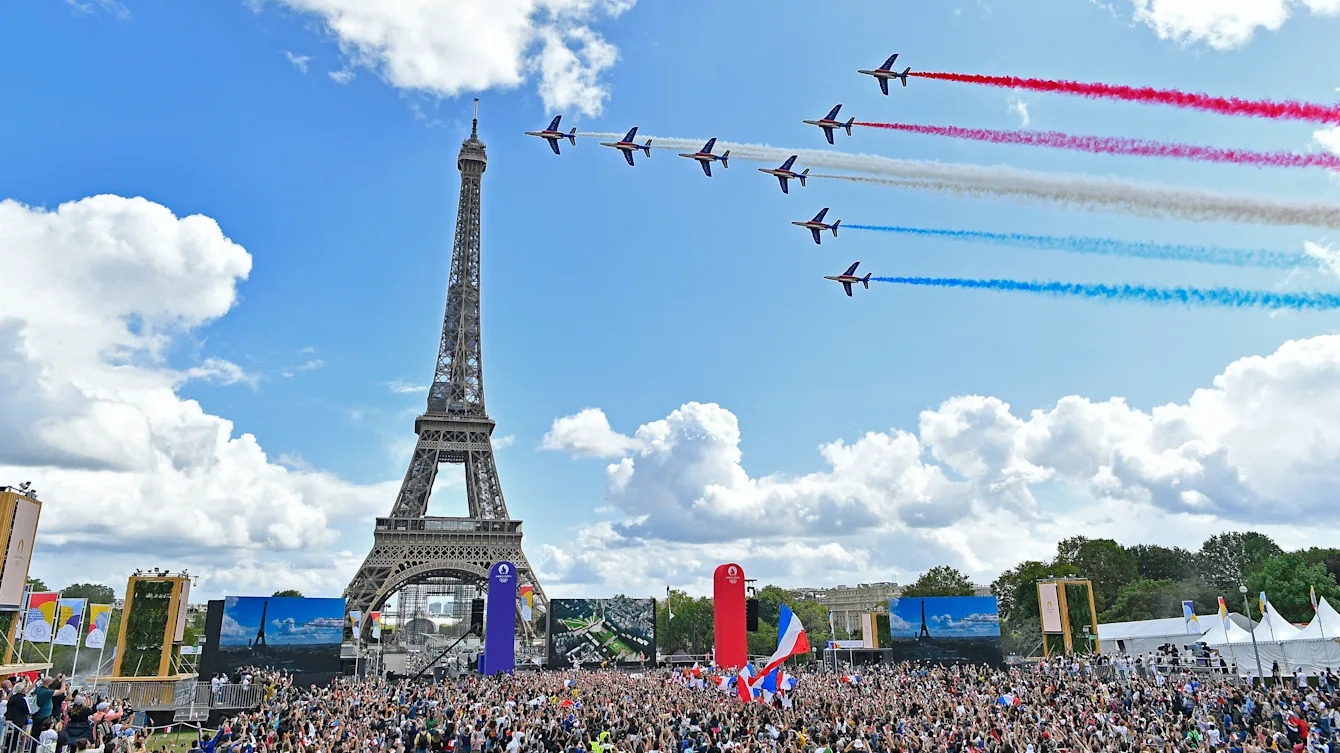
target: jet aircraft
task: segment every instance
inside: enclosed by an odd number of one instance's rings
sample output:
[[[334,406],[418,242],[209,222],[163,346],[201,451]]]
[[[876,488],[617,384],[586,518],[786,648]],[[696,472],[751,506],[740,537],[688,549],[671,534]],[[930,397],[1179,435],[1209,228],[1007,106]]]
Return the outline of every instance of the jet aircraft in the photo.
[[[645,145],[639,145],[634,142],[638,128],[635,125],[627,134],[624,139],[618,142],[600,142],[600,145],[618,149],[622,152],[627,162],[630,166],[634,166],[633,152],[639,150],[644,151],[647,157],[650,158],[650,147],[653,140],[647,139]]]
[[[792,224],[809,229],[812,233],[814,240],[816,244],[821,244],[820,232],[823,230],[831,230],[836,239],[841,220],[838,220],[831,224],[825,224],[823,220],[830,208],[826,207],[817,213],[815,217],[809,221],[792,221]]]
[[[888,83],[889,79],[901,79],[902,86],[907,88],[908,82],[907,78],[910,71],[910,66],[900,73],[893,71],[892,66],[898,57],[898,53],[895,53],[879,68],[875,70],[859,70],[858,73],[874,76],[878,80],[881,90],[884,95],[888,95]]]
[[[774,169],[758,168],[759,171],[776,177],[779,181],[781,189],[784,194],[789,194],[788,183],[788,179],[797,179],[803,188],[806,184],[809,171],[807,167],[803,172],[797,173],[791,169],[797,159],[797,155],[792,155],[778,168]]]
[[[867,290],[872,274],[868,273],[863,277],[858,277],[854,273],[861,262],[857,261],[852,264],[843,274],[834,276],[824,276],[824,279],[841,282],[848,297],[852,297],[852,285],[855,283],[862,283]]]
[[[834,143],[833,136],[833,132],[835,128],[841,128],[845,130],[848,136],[851,136],[854,117],[848,119],[845,123],[835,119],[842,105],[838,103],[823,119],[817,120],[803,120],[802,123],[821,127],[827,140],[830,145]]]
[[[715,161],[720,161],[723,168],[728,168],[728,160],[730,151],[728,149],[720,155],[715,155],[711,153],[716,141],[715,137],[707,141],[703,148],[699,151],[695,153],[680,153],[679,156],[696,160],[701,166],[704,172],[709,178],[712,176],[711,169],[711,163]]]
[[[562,115],[556,116],[545,130],[533,132],[525,132],[525,135],[540,137],[546,139],[555,154],[560,154],[559,145],[559,141],[565,138],[569,139],[571,145],[575,147],[575,141],[577,129],[574,127],[567,133],[558,130],[559,125]]]

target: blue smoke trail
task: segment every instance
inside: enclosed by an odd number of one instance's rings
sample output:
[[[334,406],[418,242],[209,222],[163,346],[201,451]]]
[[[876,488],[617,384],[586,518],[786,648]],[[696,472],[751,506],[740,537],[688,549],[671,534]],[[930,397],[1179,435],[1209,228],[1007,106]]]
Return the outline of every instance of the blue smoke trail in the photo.
[[[933,278],[921,277],[871,277],[872,281],[911,285],[1021,292],[1061,297],[1070,296],[1097,299],[1146,302],[1152,304],[1249,308],[1300,310],[1332,310],[1340,307],[1340,294],[1314,292],[1306,293],[1286,293],[1228,288],[1166,288],[1132,285],[1112,285],[1057,282],[1038,282],[998,279]]]
[[[843,229],[866,230],[996,244],[1039,249],[1173,261],[1188,261],[1239,267],[1247,266],[1286,269],[1302,266],[1317,267],[1319,261],[1302,253],[1292,253],[1263,249],[1238,249],[1215,246],[1200,246],[1144,242],[1080,236],[1056,236],[875,225],[844,225]]]

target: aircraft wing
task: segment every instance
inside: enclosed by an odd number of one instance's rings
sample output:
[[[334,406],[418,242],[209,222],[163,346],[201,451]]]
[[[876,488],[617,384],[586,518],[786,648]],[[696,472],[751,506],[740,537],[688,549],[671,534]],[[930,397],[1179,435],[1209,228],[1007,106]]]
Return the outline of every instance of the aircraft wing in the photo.
[[[710,163],[706,161],[698,161],[707,177],[711,178],[711,172]]]
[[[817,244],[821,244],[821,239],[819,230],[815,228],[810,228],[815,242]]]
[[[830,145],[834,144],[833,135],[833,129],[829,127],[823,127],[824,134],[827,140]]]
[[[881,90],[884,95],[888,95],[888,79],[882,77],[878,79]]]
[[[844,276],[852,276],[859,265],[859,261],[852,264],[844,274]]]
[[[785,177],[778,176],[778,178],[782,192],[785,194],[789,194],[788,179]]]
[[[843,287],[848,297],[852,297],[852,288],[850,282],[843,282]]]
[[[622,150],[623,155],[630,166],[635,166],[631,150]]]
[[[833,107],[832,109],[825,118],[827,120],[833,120],[836,116],[842,105],[840,104]]]
[[[559,115],[554,117],[549,126],[547,130],[552,131],[557,130],[562,117],[563,116]]]
[[[560,154],[560,151],[557,139],[548,139],[549,144],[551,148],[555,154]]]

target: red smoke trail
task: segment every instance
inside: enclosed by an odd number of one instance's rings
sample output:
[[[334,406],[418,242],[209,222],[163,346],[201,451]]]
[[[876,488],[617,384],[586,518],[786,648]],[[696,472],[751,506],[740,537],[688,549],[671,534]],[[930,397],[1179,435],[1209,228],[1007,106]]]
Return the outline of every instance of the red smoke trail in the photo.
[[[1103,84],[1004,76],[990,76],[935,72],[911,72],[911,76],[931,79],[1027,90],[1070,94],[1091,98],[1103,98],[1172,105],[1178,107],[1203,110],[1228,115],[1241,115],[1266,118],[1310,121],[1329,124],[1340,123],[1340,106],[1291,101],[1247,100],[1171,90]]]
[[[1051,131],[1011,131],[933,126],[897,123],[858,122],[854,125],[1002,144],[1018,144],[1084,151],[1094,153],[1164,157],[1265,167],[1323,167],[1340,171],[1340,155],[1328,153],[1300,154],[1289,152],[1260,152],[1163,142],[1152,140],[1115,137],[1080,136]]]

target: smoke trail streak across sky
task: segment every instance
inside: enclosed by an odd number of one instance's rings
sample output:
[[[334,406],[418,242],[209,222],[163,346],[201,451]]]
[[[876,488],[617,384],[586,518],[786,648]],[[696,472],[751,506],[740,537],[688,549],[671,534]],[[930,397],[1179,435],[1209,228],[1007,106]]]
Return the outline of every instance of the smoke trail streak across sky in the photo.
[[[1340,307],[1340,295],[1325,293],[1287,293],[1229,288],[1167,288],[1132,285],[1111,285],[1056,282],[1040,282],[998,279],[931,278],[925,277],[872,277],[870,281],[919,286],[978,289],[1008,292],[1020,292],[1057,297],[1074,297],[1103,300],[1140,302],[1159,305],[1184,305],[1198,307],[1255,308],[1277,310],[1333,310]]]
[[[1340,205],[1299,199],[1285,199],[1193,189],[1173,188],[1081,174],[1050,174],[1003,166],[985,166],[895,159],[880,156],[802,149],[782,149],[764,145],[717,141],[716,149],[731,151],[731,159],[780,163],[792,154],[799,156],[798,170],[810,165],[867,174],[863,175],[814,175],[808,176],[902,187],[963,196],[1024,197],[1089,208],[1115,210],[1148,217],[1167,217],[1197,221],[1228,220],[1276,225],[1303,225],[1340,229]],[[653,138],[652,148],[696,151],[707,139]],[[620,139],[624,134],[604,133],[579,133],[585,138]],[[891,178],[868,177],[871,173]]]
[[[1062,93],[1097,99],[1109,99],[1162,104],[1225,114],[1274,119],[1307,121],[1328,124],[1340,123],[1340,105],[1290,101],[1250,100],[1152,88],[1007,76],[993,76],[936,72],[911,72],[912,77],[1042,92]]]
[[[1283,269],[1318,266],[1318,260],[1303,253],[1294,254],[1266,249],[1238,249],[1221,247],[1155,243],[1082,236],[1057,236],[879,225],[843,224],[841,229],[872,231],[924,237],[938,237],[947,239],[1036,249],[1170,261],[1186,261],[1238,267],[1258,267]]]
[[[939,136],[1001,144],[1032,145],[1094,153],[1175,158],[1222,163],[1250,165],[1261,167],[1321,167],[1340,171],[1340,155],[1328,153],[1301,154],[1289,152],[1262,152],[1163,142],[1146,139],[1073,135],[1051,131],[973,129],[948,126],[935,126],[899,123],[856,122],[855,125],[896,131]]]
[[[872,183],[967,196],[1020,196],[1097,209],[1113,209],[1139,215],[1203,221],[1230,220],[1279,225],[1309,225],[1340,229],[1340,205],[1302,200],[1292,200],[1191,189],[1180,189],[1084,175],[1042,173],[1003,166],[983,166],[893,159],[879,156],[814,150],[781,149],[765,145],[717,142],[718,149],[731,149],[731,159],[779,163],[792,154],[799,155],[800,165],[830,168],[896,177],[892,179],[845,175],[810,175],[814,177]],[[653,138],[653,148],[696,151],[706,139]],[[623,134],[583,133],[583,137],[619,139]]]

